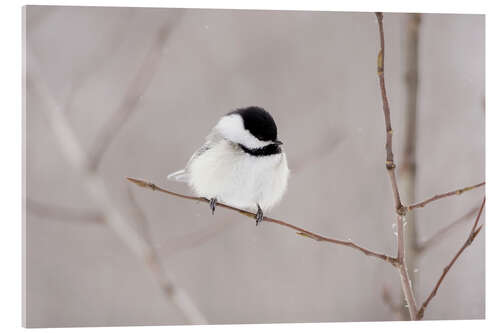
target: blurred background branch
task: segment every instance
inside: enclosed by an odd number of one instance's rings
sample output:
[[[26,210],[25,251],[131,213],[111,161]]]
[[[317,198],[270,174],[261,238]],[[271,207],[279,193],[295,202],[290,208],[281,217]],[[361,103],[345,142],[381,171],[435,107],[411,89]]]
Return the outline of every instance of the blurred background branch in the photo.
[[[127,39],[128,32],[127,28],[133,18],[133,9],[128,7],[122,23],[114,27],[114,28],[110,36],[103,36],[105,37],[96,48],[98,52],[97,54],[87,57],[84,64],[76,71],[75,76],[70,82],[70,87],[69,92],[65,100],[64,109],[70,117],[77,109],[74,102],[79,91],[97,74],[112,62],[115,58],[120,48]]]
[[[145,263],[157,280],[166,298],[176,305],[190,323],[195,324],[206,324],[207,320],[185,291],[177,285],[162,266],[155,248],[152,244],[145,219],[136,208],[136,218],[142,217],[143,235],[138,234],[132,227],[128,217],[122,213],[117,204],[108,191],[104,181],[95,169],[105,151],[107,146],[116,134],[119,128],[128,118],[144,88],[149,81],[156,65],[159,61],[163,44],[166,40],[167,28],[171,24],[164,24],[160,30],[159,36],[140,71],[145,71],[148,75],[138,73],[138,78],[127,92],[127,96],[123,105],[113,116],[113,124],[105,126],[107,130],[102,140],[92,158],[88,157],[79,142],[67,118],[67,113],[53,97],[47,87],[43,84],[35,56],[32,53],[29,60],[30,70],[28,77],[28,86],[35,91],[45,102],[46,117],[59,145],[61,151],[69,163],[80,175],[82,184],[93,199],[108,226],[114,231],[134,254]],[[67,217],[78,218],[82,217],[65,211],[48,211],[36,205],[32,208],[38,209],[38,213],[63,214]],[[130,202],[134,202],[130,196]]]
[[[122,99],[118,107],[106,121],[96,136],[92,149],[89,155],[89,164],[91,169],[98,168],[102,158],[107,149],[122,127],[136,110],[140,100],[150,85],[152,80],[157,72],[157,68],[161,61],[164,47],[172,28],[180,18],[178,14],[173,20],[169,20],[160,27],[146,56],[133,79],[126,90]]]
[[[419,46],[421,14],[408,14],[406,42],[406,73],[405,77],[406,89],[406,108],[404,116],[405,120],[404,139],[404,145],[400,173],[399,172],[401,192],[402,196],[406,202],[415,202],[417,169],[416,158],[417,134],[418,117],[417,116],[418,92],[419,56]],[[415,255],[418,238],[418,233],[415,214],[407,214],[406,219],[407,224],[406,233],[407,244],[406,251],[406,258],[408,273],[410,279],[415,286],[415,274],[416,260]],[[401,299],[400,311],[406,321],[410,319],[406,306],[406,301],[403,293]]]

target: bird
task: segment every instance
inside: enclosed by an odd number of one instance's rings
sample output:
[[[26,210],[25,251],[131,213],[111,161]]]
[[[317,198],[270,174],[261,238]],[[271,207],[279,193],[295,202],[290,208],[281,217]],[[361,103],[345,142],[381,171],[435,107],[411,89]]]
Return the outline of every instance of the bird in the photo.
[[[277,135],[277,126],[271,114],[261,107],[255,106],[249,106],[235,109],[221,117],[206,138],[205,143],[192,155],[184,169],[169,174],[166,179],[187,183],[196,194],[209,200],[209,206],[213,216],[218,202],[254,212],[257,226],[263,220],[264,214],[281,200],[286,191],[290,172],[288,166],[287,158],[281,142]]]

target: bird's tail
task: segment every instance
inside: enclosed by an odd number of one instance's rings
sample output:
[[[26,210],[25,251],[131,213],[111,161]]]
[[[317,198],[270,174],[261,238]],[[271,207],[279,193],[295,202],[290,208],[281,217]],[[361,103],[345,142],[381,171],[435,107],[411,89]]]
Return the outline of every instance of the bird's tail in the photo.
[[[187,173],[185,169],[183,169],[172,173],[167,176],[167,179],[170,180],[181,182],[187,182],[188,180],[188,178]]]

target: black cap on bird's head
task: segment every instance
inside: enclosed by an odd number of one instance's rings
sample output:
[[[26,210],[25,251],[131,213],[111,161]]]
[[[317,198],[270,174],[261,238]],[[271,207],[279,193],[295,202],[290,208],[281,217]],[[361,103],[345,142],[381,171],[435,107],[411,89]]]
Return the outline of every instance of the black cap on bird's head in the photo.
[[[219,134],[228,141],[240,145],[245,152],[251,151],[253,155],[269,155],[281,153],[280,145],[283,143],[277,139],[277,127],[272,117],[267,111],[260,107],[250,106],[251,107],[240,108],[233,111],[222,117],[217,124],[214,129]]]
[[[229,115],[236,114],[240,115],[243,121],[244,128],[247,130],[260,141],[271,141],[276,143],[281,144],[281,142],[277,140],[277,127],[273,118],[266,110],[260,107],[254,106],[240,108],[227,114]]]

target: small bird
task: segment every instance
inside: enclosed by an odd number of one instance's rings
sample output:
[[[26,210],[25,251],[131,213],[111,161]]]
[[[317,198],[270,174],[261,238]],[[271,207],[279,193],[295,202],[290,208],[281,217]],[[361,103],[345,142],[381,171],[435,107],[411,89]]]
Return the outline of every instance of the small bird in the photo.
[[[250,106],[232,111],[221,118],[206,138],[205,143],[192,155],[185,168],[169,175],[167,179],[186,182],[198,196],[207,198],[213,215],[218,201],[242,209],[246,209],[256,213],[256,226],[262,221],[265,212],[280,201],[287,187],[289,172],[286,155],[282,148],[282,142],[277,139],[277,127],[273,118],[267,111],[260,107]]]

